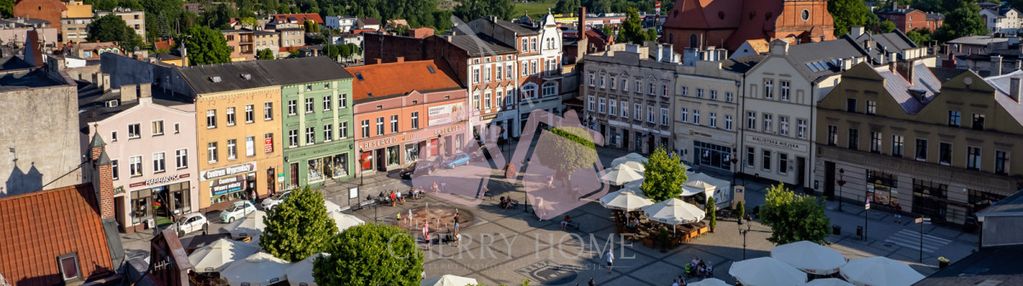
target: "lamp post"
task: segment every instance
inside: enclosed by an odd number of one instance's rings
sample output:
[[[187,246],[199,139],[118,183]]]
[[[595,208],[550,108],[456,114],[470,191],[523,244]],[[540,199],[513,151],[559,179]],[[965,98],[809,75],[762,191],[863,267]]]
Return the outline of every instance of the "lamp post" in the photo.
[[[838,210],[842,212],[842,189],[844,185],[846,182],[844,179],[844,169],[840,167],[839,172],[839,181],[838,179],[837,183],[839,186],[839,194],[837,199],[838,201]]]
[[[747,235],[751,230],[751,225],[748,221],[745,225],[747,226],[744,230],[741,225],[737,225],[738,229],[740,233],[743,237],[743,258],[745,261],[746,257],[747,239]],[[741,221],[742,219],[743,218],[738,219]]]

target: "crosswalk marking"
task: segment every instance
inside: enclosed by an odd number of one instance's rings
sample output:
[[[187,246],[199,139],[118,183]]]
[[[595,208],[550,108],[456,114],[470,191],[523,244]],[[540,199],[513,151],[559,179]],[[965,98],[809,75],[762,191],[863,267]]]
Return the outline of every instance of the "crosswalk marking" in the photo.
[[[884,240],[885,242],[916,250],[920,250],[920,234],[919,232],[906,229],[902,229]],[[927,234],[923,234],[923,252],[932,253],[951,242],[950,240]]]

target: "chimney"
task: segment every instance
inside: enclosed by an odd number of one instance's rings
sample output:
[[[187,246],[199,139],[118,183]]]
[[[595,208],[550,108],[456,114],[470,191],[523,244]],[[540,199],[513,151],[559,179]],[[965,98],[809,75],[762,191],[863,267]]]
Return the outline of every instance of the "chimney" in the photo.
[[[865,32],[865,28],[862,26],[855,26],[851,28],[850,35],[854,39],[864,34]]]
[[[787,42],[779,39],[777,39],[770,42],[770,53],[773,55],[787,56],[788,55],[789,45]]]
[[[137,85],[132,85],[126,84],[119,87],[120,95],[120,100],[122,105],[127,103],[136,101],[138,97],[137,92]]]
[[[376,64],[381,64],[382,62],[382,58],[376,58],[375,61]]]
[[[1002,75],[1002,70],[1003,58],[1001,55],[997,54],[990,57],[990,63],[991,67],[990,71],[992,76],[997,76]]]
[[[403,63],[405,60],[405,58],[403,57],[397,57],[396,62],[399,63]]]
[[[93,166],[92,170],[91,179],[93,187],[97,194],[97,201],[102,219],[115,219],[114,206],[114,193],[112,169],[112,163],[105,151],[105,144],[97,132],[93,137],[90,147],[91,162]]]
[[[1010,85],[1009,89],[1010,89],[1009,95],[1015,102],[1019,103],[1020,101],[1021,86],[1021,82],[1020,78],[1016,77],[1012,77],[1011,79],[1010,77]]]
[[[578,21],[579,21],[578,26],[578,30],[580,37],[580,38],[584,38],[584,34],[586,27],[587,10],[585,6],[580,6],[579,10]]]

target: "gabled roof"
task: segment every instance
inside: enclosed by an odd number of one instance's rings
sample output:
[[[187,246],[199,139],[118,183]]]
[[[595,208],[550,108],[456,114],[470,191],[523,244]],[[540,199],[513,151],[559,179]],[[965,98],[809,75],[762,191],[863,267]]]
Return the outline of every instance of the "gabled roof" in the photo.
[[[352,76],[344,69],[342,65],[332,60],[328,57],[302,57],[276,60],[259,61],[259,66],[265,70],[273,83],[283,85],[296,84],[310,82],[326,81],[351,78]]]
[[[1021,104],[1010,97],[1010,88],[1011,79],[1015,78],[1023,81],[1023,70],[1017,70],[1011,73],[999,76],[985,78],[986,82],[993,87],[996,91],[994,96],[999,105],[1020,124],[1023,125],[1023,104]]]
[[[57,264],[57,257],[74,253],[78,258],[80,272],[83,278],[113,271],[113,262],[101,219],[95,194],[91,184],[77,185],[7,197],[0,199],[0,241],[0,271],[8,281],[15,285],[55,285],[63,283]]]
[[[459,48],[467,52],[470,57],[474,57],[490,55],[499,55],[516,53],[515,49],[507,46],[488,36],[483,34],[470,34],[468,35],[456,35],[450,36],[450,43]]]
[[[879,75],[884,78],[884,86],[886,90],[907,114],[916,114],[941,90],[942,84],[940,80],[930,72],[929,68],[922,64],[918,64],[913,67],[912,77],[911,81],[906,79],[900,74],[892,71],[886,66],[875,68]],[[867,66],[866,62],[859,65]]]
[[[1023,285],[1023,268],[1019,267],[1018,261],[1019,257],[1023,257],[1023,245],[1014,245],[1010,246],[985,247],[963,258],[916,283],[915,286],[950,286],[973,285]]]
[[[301,58],[259,61],[252,61],[223,64],[188,67],[178,69],[184,79],[197,95],[198,94],[264,87],[275,85],[283,85],[351,78],[351,75],[345,72],[341,65],[325,57],[306,57]]]
[[[517,34],[521,36],[539,35],[539,31],[523,26],[518,24],[503,20],[497,19],[491,19],[494,23],[496,27],[502,28]]]
[[[807,43],[791,46],[789,47],[788,54],[786,58],[803,77],[812,81],[821,77],[837,73],[840,71],[841,60],[845,59],[858,58],[866,56],[862,51],[848,41],[841,39],[814,43]]]
[[[433,60],[426,60],[422,61],[407,61],[348,67],[347,71],[354,76],[352,85],[353,89],[353,99],[357,102],[397,95],[403,95],[413,91],[426,92],[458,89],[462,88],[457,81],[453,78]]]

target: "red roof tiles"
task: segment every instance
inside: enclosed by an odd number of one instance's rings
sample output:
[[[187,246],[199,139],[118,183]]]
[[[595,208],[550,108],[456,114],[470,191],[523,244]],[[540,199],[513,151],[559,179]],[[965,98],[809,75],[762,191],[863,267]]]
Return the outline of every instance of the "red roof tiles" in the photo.
[[[113,263],[96,203],[95,193],[89,183],[20,195],[0,198],[0,261],[0,272],[11,284],[20,286],[61,284],[63,280],[58,267],[58,257],[72,253],[77,255],[80,274],[83,279],[106,274],[113,269]]]
[[[413,91],[425,92],[443,90],[460,89],[461,87],[456,81],[441,69],[435,61],[430,60],[422,61],[404,61],[351,67],[345,68],[353,77],[353,100],[358,101],[367,99],[371,97],[380,97],[403,94]]]
[[[296,14],[274,14],[273,17],[275,23],[303,23],[309,20],[313,21],[317,24],[324,24],[322,17],[316,13],[298,13]]]

